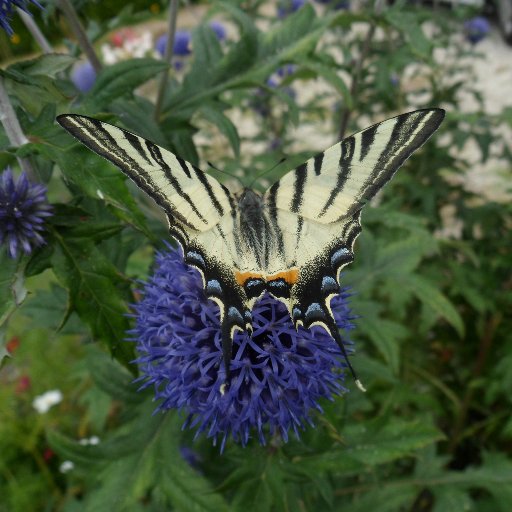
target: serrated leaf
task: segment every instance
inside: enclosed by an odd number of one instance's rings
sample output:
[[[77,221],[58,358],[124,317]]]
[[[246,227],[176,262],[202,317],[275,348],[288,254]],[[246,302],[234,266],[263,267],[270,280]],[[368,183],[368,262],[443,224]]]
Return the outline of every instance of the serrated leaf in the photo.
[[[169,65],[163,61],[149,58],[142,58],[125,60],[104,68],[97,76],[94,86],[87,94],[83,109],[96,111],[106,107],[115,100],[127,94],[132,94],[135,88],[143,84],[161,72],[169,68]]]
[[[380,429],[373,429],[366,427],[358,432],[351,433],[349,428],[344,434],[346,447],[332,447],[328,451],[307,457],[301,457],[294,459],[295,463],[309,467],[310,471],[321,471],[332,470],[339,474],[351,474],[364,472],[370,467],[410,456],[414,451],[436,442],[444,437],[440,431],[431,425],[420,422],[402,422],[396,419]]]
[[[153,238],[152,232],[148,229],[145,219],[128,189],[125,176],[118,170],[83,147],[78,147],[70,151],[54,153],[62,171],[69,180],[79,186],[86,194],[95,199],[99,199],[112,204],[118,209],[115,213],[125,221],[131,224],[142,232],[149,238]],[[76,165],[78,160],[81,165]]]
[[[82,511],[113,510],[120,512],[131,512],[141,500],[153,497],[150,501],[160,504],[160,510],[176,510],[206,512],[228,511],[228,507],[220,494],[216,493],[210,483],[187,463],[180,454],[182,418],[175,414],[151,414],[155,404],[147,401],[136,408],[136,415],[132,421],[125,424],[110,438],[104,439],[97,445],[84,447],[58,434],[50,433],[48,437],[52,447],[77,465],[83,466],[93,478],[89,483],[90,488],[84,496]]]
[[[129,326],[126,316],[127,310],[125,299],[129,299],[127,282],[110,262],[101,253],[93,241],[81,238],[63,237],[59,232],[54,231],[56,246],[52,258],[54,271],[60,283],[69,292],[69,308],[76,311],[80,317],[90,328],[94,338],[105,342],[114,356],[126,365],[133,359],[133,347],[123,341]]]
[[[133,376],[123,367],[103,354],[91,353],[87,359],[88,366],[92,377],[96,385],[100,390],[109,395],[114,399],[133,404],[139,403],[144,399],[144,395],[137,392],[138,387],[133,381]]]

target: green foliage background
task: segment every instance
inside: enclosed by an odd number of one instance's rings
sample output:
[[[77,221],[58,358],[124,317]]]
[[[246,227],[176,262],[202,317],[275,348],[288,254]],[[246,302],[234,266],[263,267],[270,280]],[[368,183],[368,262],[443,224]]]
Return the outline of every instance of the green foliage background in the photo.
[[[0,254],[0,355],[6,355],[6,343],[17,337],[19,346],[0,371],[0,511],[42,510],[189,511],[251,510],[436,511],[508,511],[512,500],[511,418],[512,356],[511,204],[495,202],[467,191],[456,180],[470,165],[454,152],[470,139],[479,145],[483,163],[493,151],[510,160],[510,141],[500,141],[500,125],[512,126],[512,110],[488,116],[462,59],[473,53],[452,34],[457,16],[398,3],[378,15],[369,10],[315,12],[309,4],[284,20],[262,16],[259,2],[217,2],[213,13],[235,26],[238,35],[221,45],[205,21],[193,30],[193,53],[182,76],[172,75],[160,118],[155,121],[153,101],[139,87],[149,83],[150,90],[167,65],[150,57],[106,66],[90,92],[77,95],[68,76],[77,52],[21,60],[1,70],[29,143],[17,149],[9,146],[5,133],[0,132],[0,165],[16,165],[16,156],[30,157],[56,208],[48,226],[47,245],[17,263]],[[73,112],[90,115],[128,128],[197,164],[207,158],[228,171],[242,170],[246,184],[286,155],[289,159],[264,177],[271,182],[315,152],[307,147],[292,155],[292,125],[331,123],[333,144],[342,118],[348,117],[348,133],[362,127],[357,119],[382,119],[403,111],[432,106],[447,108],[448,116],[437,135],[405,165],[381,196],[380,204],[367,207],[363,216],[364,230],[356,245],[356,262],[344,272],[344,282],[355,291],[350,303],[359,317],[354,335],[358,354],[352,359],[369,393],[355,391],[324,405],[325,413],[313,416],[316,425],[285,445],[278,437],[262,448],[254,439],[246,449],[228,442],[224,455],[207,440],[180,429],[184,418],[175,412],[153,415],[152,392],[136,392],[133,346],[122,341],[130,325],[127,306],[134,301],[134,281],[150,273],[153,249],[169,237],[152,204],[126,182],[121,173],[73,141],[54,121],[56,114]],[[339,100],[333,110],[323,95],[299,105],[285,87],[305,88],[315,81],[324,81]],[[32,398],[56,387],[64,392],[64,401],[42,416],[32,408]],[[444,222],[439,211],[450,204],[462,226],[459,238],[436,236]],[[234,109],[253,116],[259,128],[254,136],[241,136],[231,117]],[[413,62],[420,66],[421,86],[408,90],[406,82],[394,83]],[[220,151],[195,146],[199,126],[213,140],[227,141]],[[297,65],[278,88],[268,87],[267,80],[280,66]],[[469,115],[460,111],[460,91],[472,95],[479,107]],[[102,35],[120,20],[95,18],[89,31]],[[433,58],[435,50],[449,46],[457,56],[449,65]],[[377,28],[359,72],[355,71],[371,25]],[[196,461],[192,467],[182,455],[184,448],[194,450]],[[261,153],[243,150],[261,142],[270,149]],[[63,474],[58,468],[66,460],[74,462],[74,470]],[[99,436],[99,445],[79,443],[79,439]],[[255,98],[265,117],[250,110]],[[20,379],[29,377],[30,388],[20,389]]]

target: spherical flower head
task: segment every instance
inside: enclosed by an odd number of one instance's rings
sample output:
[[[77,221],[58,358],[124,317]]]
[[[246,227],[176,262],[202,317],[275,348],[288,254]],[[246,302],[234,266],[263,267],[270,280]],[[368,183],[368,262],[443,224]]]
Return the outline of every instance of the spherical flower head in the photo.
[[[288,16],[302,7],[306,2],[305,0],[279,0],[277,8],[277,15],[280,20]]]
[[[214,31],[219,41],[223,42],[226,38],[226,30],[224,26],[221,22],[215,20],[209,23],[209,27]]]
[[[184,30],[177,30],[175,34],[173,50],[173,55],[184,56],[191,54],[191,32]],[[155,48],[158,53],[163,57],[165,54],[165,49],[167,44],[168,36],[167,34],[164,34],[158,38],[155,44]]]
[[[10,23],[13,13],[16,8],[19,8],[29,14],[28,5],[32,4],[42,9],[43,7],[35,0],[0,0],[0,25],[6,32],[9,36],[13,36],[13,31]]]
[[[311,423],[310,415],[313,410],[322,411],[319,400],[344,392],[343,381],[346,368],[338,347],[332,338],[320,327],[295,329],[285,305],[266,295],[253,307],[253,335],[237,332],[234,337],[230,387],[224,390],[225,374],[222,358],[221,331],[218,307],[205,296],[199,272],[184,263],[180,250],[170,249],[157,255],[154,273],[144,285],[143,298],[134,308],[136,325],[132,333],[140,357],[136,360],[141,373],[142,388],[154,387],[160,410],[179,409],[187,415],[184,427],[197,428],[196,436],[203,432],[216,443],[220,441],[222,450],[229,436],[244,446],[254,432],[262,445],[271,436],[279,434],[285,442],[291,429],[298,436],[299,430]],[[347,294],[343,293],[330,302],[338,327],[351,330],[351,314],[346,302]]]
[[[85,93],[89,91],[93,86],[96,80],[96,72],[91,63],[89,62],[85,62],[80,64],[75,67],[71,74],[71,80],[75,86],[80,92]]]
[[[44,229],[44,220],[51,215],[52,210],[46,199],[46,187],[41,184],[31,184],[25,174],[21,174],[16,182],[10,169],[6,169],[0,176],[0,246],[5,245],[7,252],[11,258],[16,258],[21,250],[26,254],[30,254],[33,248],[45,243],[41,233]]]
[[[464,24],[464,32],[467,40],[473,44],[477,43],[486,37],[490,30],[490,26],[489,22],[485,17],[478,16],[468,20]]]

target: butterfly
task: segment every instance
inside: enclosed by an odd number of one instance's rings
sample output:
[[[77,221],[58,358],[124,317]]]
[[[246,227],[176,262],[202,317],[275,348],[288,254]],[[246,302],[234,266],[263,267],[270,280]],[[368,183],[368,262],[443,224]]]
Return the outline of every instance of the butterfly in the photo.
[[[251,311],[256,301],[266,293],[285,304],[296,328],[320,325],[330,334],[339,347],[358,386],[364,390],[351,365],[330,307],[330,300],[340,292],[340,270],[354,260],[353,248],[355,240],[361,231],[361,209],[392,177],[405,160],[433,134],[442,122],[445,112],[441,109],[421,109],[385,120],[348,137],[289,172],[262,194],[248,188],[235,193],[195,166],[167,150],[131,132],[86,116],[67,114],[56,117],[60,125],[91,150],[116,165],[160,206],[168,217],[170,233],[182,246],[185,262],[200,271],[206,296],[220,308],[223,360],[226,378],[225,383],[229,385],[233,338],[236,331],[252,332]]]

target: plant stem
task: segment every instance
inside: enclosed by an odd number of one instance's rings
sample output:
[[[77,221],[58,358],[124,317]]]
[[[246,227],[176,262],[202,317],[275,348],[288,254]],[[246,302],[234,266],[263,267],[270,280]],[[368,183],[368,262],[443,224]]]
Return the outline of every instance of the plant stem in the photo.
[[[39,28],[34,19],[31,15],[19,8],[17,8],[18,14],[31,34],[34,38],[40,47],[42,51],[46,54],[53,53],[53,48],[45,37],[41,30]]]
[[[11,145],[15,147],[19,147],[29,142],[29,141],[23,132],[5,87],[4,78],[0,76],[0,120],[4,128]],[[30,180],[35,180],[35,173],[31,162],[26,158],[16,157],[21,168],[27,175]]]
[[[358,91],[363,66],[369,54],[371,43],[375,34],[376,26],[375,20],[371,22],[362,47],[361,53],[355,64],[355,69],[352,75],[352,81],[350,89],[350,94],[353,99]],[[340,141],[343,139],[350,119],[351,111],[348,107],[345,107],[342,113],[340,123],[338,138]],[[379,15],[382,11],[384,4],[384,0],[376,0],[375,5],[375,15]]]
[[[476,380],[482,375],[496,331],[503,317],[502,313],[496,313],[487,320],[484,333],[480,341],[479,352],[473,370],[471,380]],[[466,422],[468,413],[477,388],[470,383],[467,387],[465,395],[462,401],[461,409],[454,426],[448,449],[449,453],[453,453],[461,439],[463,430]]]
[[[89,41],[84,29],[73,6],[69,0],[59,0],[58,3],[66,18],[72,31],[76,38],[80,47],[93,67],[97,74],[101,71],[102,67],[101,63],[98,58],[93,47]]]
[[[176,30],[176,24],[179,0],[171,0],[170,5],[168,23],[168,35],[164,55],[164,60],[170,65],[173,54],[174,42]],[[159,121],[164,97],[168,82],[169,72],[167,69],[162,74],[157,97],[154,114],[155,121]]]

